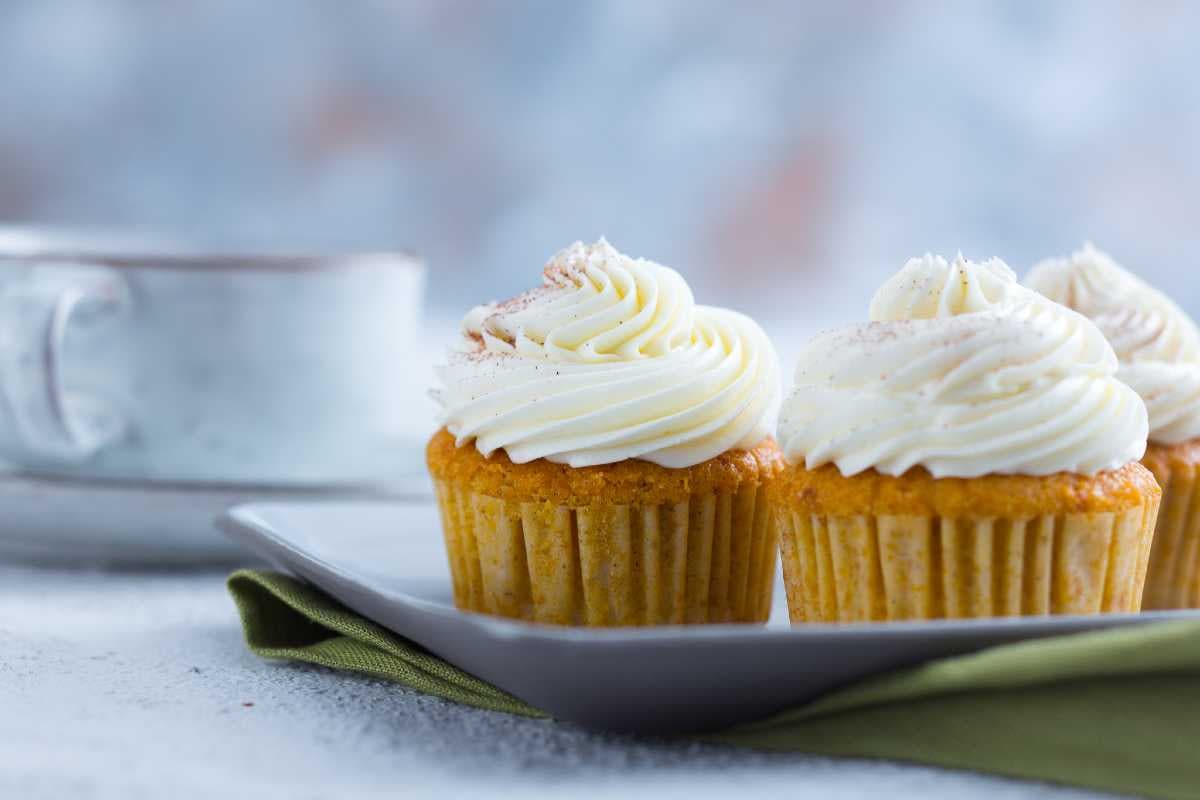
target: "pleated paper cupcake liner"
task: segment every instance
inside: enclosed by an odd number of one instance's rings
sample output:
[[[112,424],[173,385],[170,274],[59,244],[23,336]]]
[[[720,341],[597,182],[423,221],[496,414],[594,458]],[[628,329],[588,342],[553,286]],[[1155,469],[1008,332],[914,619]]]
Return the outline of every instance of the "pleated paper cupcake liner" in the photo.
[[[969,519],[898,515],[827,516],[783,509],[777,515],[789,609],[792,623],[869,621],[1136,611],[1140,608],[1158,503],[1157,496],[1142,506],[1120,512],[1047,515],[1016,519],[991,518]]]
[[[1195,465],[1174,465],[1156,464],[1150,467],[1164,492],[1149,562],[1143,608],[1148,609],[1200,608],[1200,488]]]
[[[460,609],[543,623],[608,627],[617,626],[765,621],[769,615],[778,546],[776,528],[759,484],[748,484],[728,493],[697,494],[678,504],[570,507],[543,502],[513,502],[460,489],[446,481],[435,481],[451,568],[455,602]]]

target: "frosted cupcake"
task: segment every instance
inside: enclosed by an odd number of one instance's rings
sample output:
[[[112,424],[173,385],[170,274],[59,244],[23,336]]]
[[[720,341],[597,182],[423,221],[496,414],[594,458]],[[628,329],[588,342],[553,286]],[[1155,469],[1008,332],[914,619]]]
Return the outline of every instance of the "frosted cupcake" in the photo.
[[[1110,340],[1120,362],[1118,377],[1138,392],[1148,407],[1150,444],[1142,461],[1154,474],[1164,492],[1146,581],[1144,606],[1149,609],[1200,607],[1200,430],[1200,332],[1193,321],[1174,302],[1127,271],[1089,244],[1068,258],[1044,261],[1031,271],[1025,283],[1045,295],[1088,316]]]
[[[677,272],[653,262],[624,256],[602,240],[588,247],[578,242],[554,256],[544,268],[542,286],[509,301],[475,308],[463,320],[461,341],[438,372],[441,386],[432,393],[442,407],[443,426],[427,445],[427,461],[436,489],[453,579],[455,602],[462,609],[546,623],[598,626],[765,621],[769,611],[777,549],[776,531],[764,499],[765,486],[782,469],[782,456],[770,435],[777,417],[780,394],[777,358],[760,326],[739,313],[695,304],[689,287]]]
[[[1009,267],[995,259],[982,264],[930,256],[910,261],[878,290],[870,305],[870,321],[816,337],[800,355],[794,392],[783,404],[778,437],[790,466],[770,490],[779,524],[789,608],[793,622],[889,620],[1130,611],[1138,610],[1160,493],[1151,473],[1138,463],[1146,446],[1147,414],[1136,393],[1116,379],[1117,359],[1097,327],[1085,318],[1019,285]]]

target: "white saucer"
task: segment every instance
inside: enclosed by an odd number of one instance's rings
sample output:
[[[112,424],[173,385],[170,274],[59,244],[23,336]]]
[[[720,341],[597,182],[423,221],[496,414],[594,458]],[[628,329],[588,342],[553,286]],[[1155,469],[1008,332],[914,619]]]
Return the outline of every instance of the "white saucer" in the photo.
[[[300,485],[104,480],[11,471],[0,473],[0,559],[31,562],[100,565],[180,565],[225,564],[247,560],[247,551],[216,531],[214,519],[231,506],[251,500],[291,500],[349,498],[372,499],[429,499],[433,495],[427,476],[419,475],[383,486]]]
[[[670,732],[720,727],[765,716],[874,673],[1001,644],[1068,633],[1174,619],[1200,619],[1200,610],[1116,615],[1005,618],[788,627],[784,598],[778,588],[771,622],[766,627],[746,625],[676,626],[598,630],[528,624],[455,610],[436,509],[432,504],[312,501],[252,504],[235,508],[219,522],[222,528],[256,553],[316,585],[352,609],[558,718],[597,728],[626,731]]]

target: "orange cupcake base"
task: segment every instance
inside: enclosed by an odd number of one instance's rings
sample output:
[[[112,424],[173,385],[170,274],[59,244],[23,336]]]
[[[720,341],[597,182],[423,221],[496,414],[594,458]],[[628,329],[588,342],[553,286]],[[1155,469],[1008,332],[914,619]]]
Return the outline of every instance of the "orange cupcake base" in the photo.
[[[451,569],[456,604],[460,609],[549,624],[599,626],[764,622],[769,614],[778,546],[776,528],[765,499],[765,487],[784,466],[773,440],[749,451],[733,451],[691,468],[671,469],[636,461],[576,469],[543,460],[515,465],[501,452],[487,459],[472,446],[456,447],[452,436],[443,429],[431,439],[426,455],[435,486]]]
[[[1144,609],[1200,608],[1200,438],[1172,446],[1150,443],[1142,462],[1155,476],[1164,493],[1151,552],[1144,599]]]
[[[793,623],[867,621],[1135,611],[1140,608],[1160,492],[1149,472],[1136,463],[1096,476],[988,476],[978,479],[935,479],[923,470],[913,470],[897,478],[870,472],[846,478],[831,467],[812,470],[792,466],[771,489],[779,530],[789,608]]]

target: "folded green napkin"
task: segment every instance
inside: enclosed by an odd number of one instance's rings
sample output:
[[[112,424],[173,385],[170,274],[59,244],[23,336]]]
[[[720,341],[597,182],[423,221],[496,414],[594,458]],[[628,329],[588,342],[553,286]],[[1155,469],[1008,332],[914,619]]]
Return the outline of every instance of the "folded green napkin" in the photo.
[[[767,719],[701,738],[737,745],[840,756],[886,758],[1074,784],[1112,791],[1172,798],[1200,798],[1200,622],[1171,622],[1072,635],[996,647],[976,654],[948,658],[865,681]],[[263,657],[295,660],[370,674],[467,705],[533,717],[546,715],[352,612],[305,583],[275,572],[240,570],[227,583],[239,610],[250,650]]]

